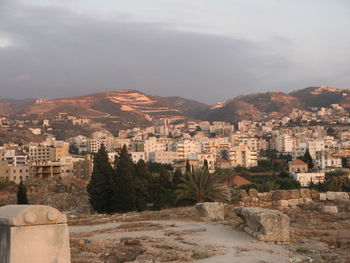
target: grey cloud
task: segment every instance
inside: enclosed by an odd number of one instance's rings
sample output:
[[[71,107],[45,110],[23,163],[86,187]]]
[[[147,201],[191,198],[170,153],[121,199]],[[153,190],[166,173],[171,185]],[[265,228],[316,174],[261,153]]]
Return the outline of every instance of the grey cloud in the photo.
[[[76,14],[60,8],[27,6],[12,4],[8,1],[0,7],[0,36],[5,35],[14,40],[14,46],[0,49],[0,83],[1,97],[59,97],[81,95],[94,92],[121,89],[137,89],[153,95],[177,95],[205,102],[212,103],[238,95],[251,92],[260,92],[275,89],[301,88],[295,79],[297,65],[282,54],[280,49],[273,49],[273,42],[261,43],[233,38],[170,30],[166,29],[166,25],[158,24],[135,23],[97,19],[89,16]],[[288,41],[289,39],[279,38],[279,43]]]

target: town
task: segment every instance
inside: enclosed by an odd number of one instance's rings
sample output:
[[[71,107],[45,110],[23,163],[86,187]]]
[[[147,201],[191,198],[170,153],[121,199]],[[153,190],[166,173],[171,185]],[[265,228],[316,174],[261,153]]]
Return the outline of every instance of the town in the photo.
[[[291,113],[283,117],[266,116],[266,120],[256,121],[243,120],[234,124],[226,122],[190,121],[185,121],[178,123],[167,118],[160,118],[157,125],[142,128],[138,127],[116,131],[98,130],[92,133],[89,137],[80,135],[61,140],[57,140],[52,134],[53,129],[50,124],[56,121],[68,122],[74,125],[89,125],[89,119],[75,117],[62,112],[52,119],[46,119],[40,122],[27,120],[21,121],[4,117],[1,120],[1,129],[27,129],[34,135],[45,136],[41,142],[29,142],[25,144],[17,144],[13,141],[9,141],[3,144],[0,149],[1,160],[0,169],[0,177],[18,184],[22,180],[30,178],[74,177],[89,179],[93,168],[93,154],[97,153],[102,144],[106,147],[111,164],[121,149],[125,144],[135,164],[141,159],[147,162],[151,162],[170,165],[174,170],[178,168],[184,172],[188,161],[193,168],[201,168],[206,160],[210,173],[218,169],[225,169],[237,167],[252,168],[257,167],[261,162],[273,160],[277,163],[284,163],[286,172],[300,182],[301,186],[306,187],[312,182],[316,184],[325,182],[325,173],[337,169],[348,169],[350,164],[350,125],[349,109],[334,103],[330,108],[313,108],[308,111],[293,109]],[[311,159],[303,159],[307,151]]]

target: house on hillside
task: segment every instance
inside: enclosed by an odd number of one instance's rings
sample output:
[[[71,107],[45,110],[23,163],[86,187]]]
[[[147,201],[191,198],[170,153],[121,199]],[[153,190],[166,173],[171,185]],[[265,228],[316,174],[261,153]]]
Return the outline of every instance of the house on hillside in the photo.
[[[289,163],[289,173],[298,173],[302,172],[303,173],[307,173],[308,171],[308,165],[303,161],[299,159],[297,159]]]

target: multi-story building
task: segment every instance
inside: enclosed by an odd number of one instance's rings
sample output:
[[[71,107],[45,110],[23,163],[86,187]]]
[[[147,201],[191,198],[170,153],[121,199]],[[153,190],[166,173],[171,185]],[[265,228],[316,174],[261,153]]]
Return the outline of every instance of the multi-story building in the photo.
[[[168,151],[159,151],[157,152],[150,152],[147,154],[149,162],[150,161],[165,164],[170,164],[174,163],[175,160],[179,159],[179,154],[178,152]]]
[[[276,151],[282,154],[289,154],[292,152],[293,146],[293,142],[292,137],[286,134],[281,134],[283,135],[278,135],[275,139],[275,147]]]
[[[234,146],[229,149],[228,154],[228,158],[231,163],[231,165],[235,167],[235,166],[252,167],[257,166],[257,153],[256,151],[249,148],[249,147],[245,145],[242,145],[238,146]]]

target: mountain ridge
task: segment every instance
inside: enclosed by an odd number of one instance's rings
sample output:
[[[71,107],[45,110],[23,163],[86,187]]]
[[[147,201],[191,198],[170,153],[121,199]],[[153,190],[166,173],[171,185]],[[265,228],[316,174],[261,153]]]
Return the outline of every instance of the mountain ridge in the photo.
[[[76,117],[101,118],[115,118],[120,121],[131,121],[147,123],[151,123],[161,117],[166,117],[184,119],[197,119],[213,121],[227,121],[234,122],[244,119],[258,120],[270,114],[277,116],[282,116],[288,114],[294,108],[302,110],[307,110],[311,107],[328,107],[332,104],[350,105],[350,89],[340,89],[322,86],[294,90],[288,94],[278,90],[261,93],[255,93],[238,96],[216,104],[210,105],[191,99],[187,99],[177,96],[166,97],[151,95],[135,90],[119,90],[93,93],[79,96],[48,99],[26,100],[0,99],[0,115],[5,116],[14,116],[18,115],[31,116],[40,119],[49,118],[56,115],[59,112],[66,112]]]

